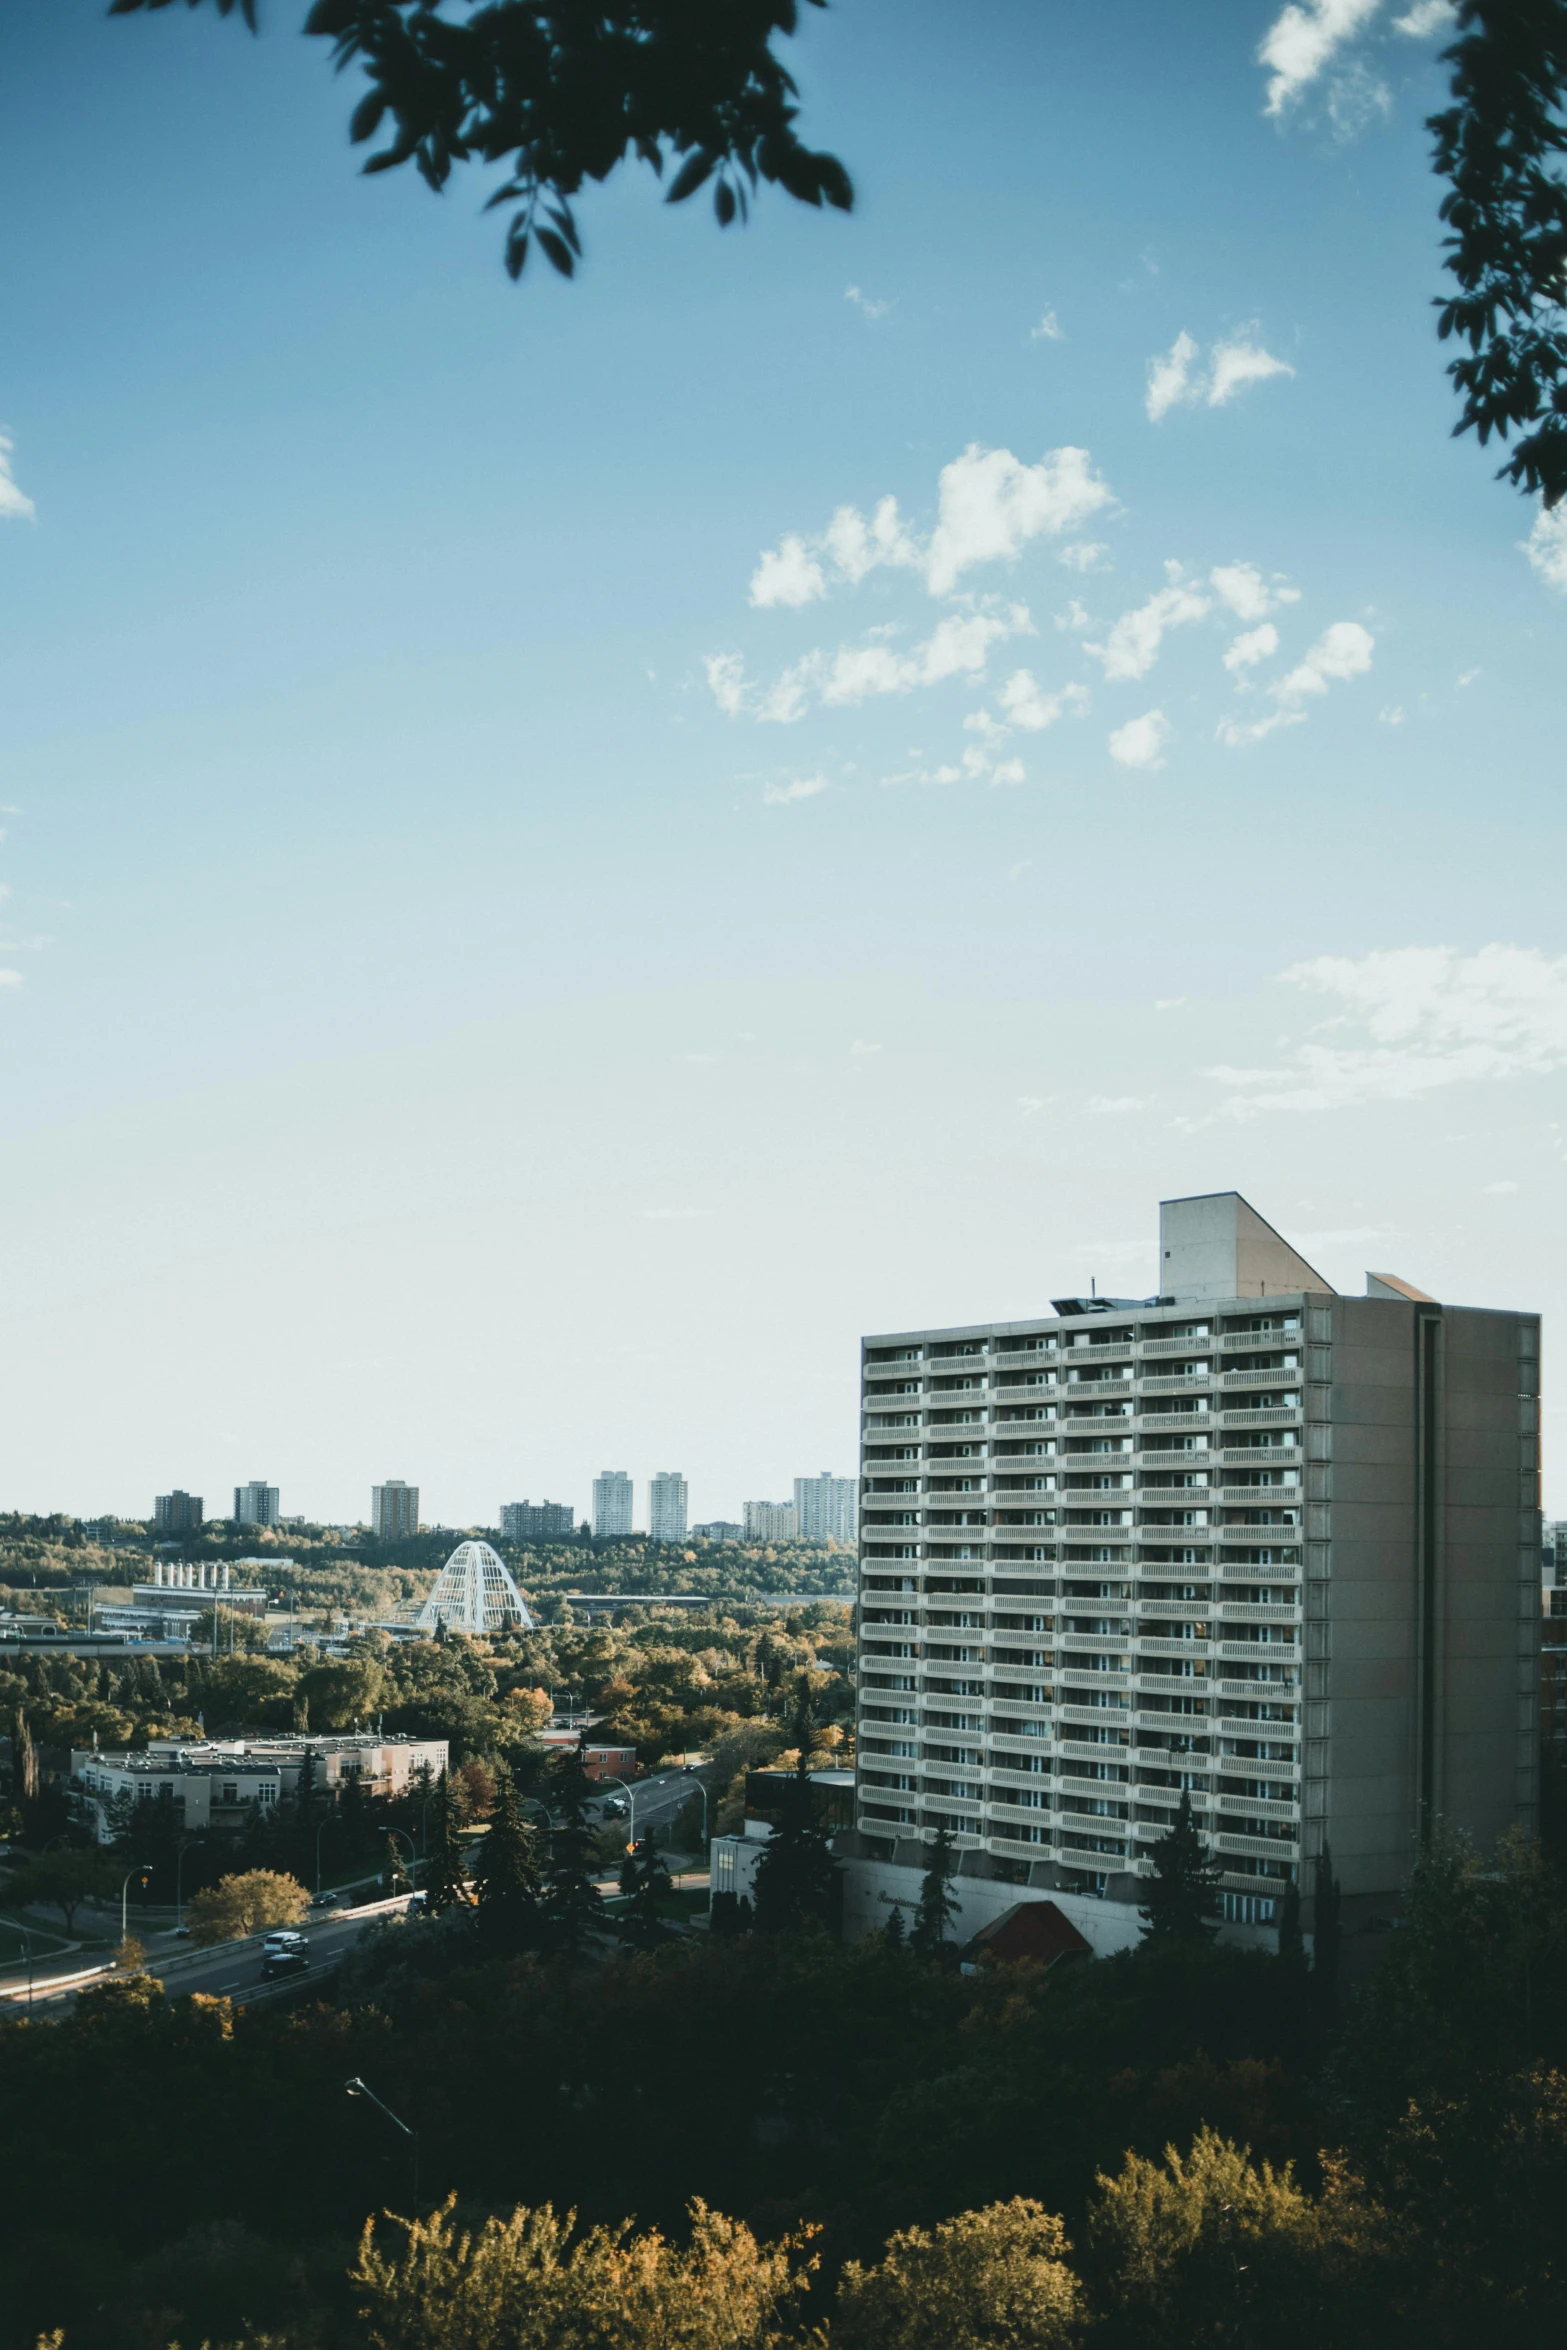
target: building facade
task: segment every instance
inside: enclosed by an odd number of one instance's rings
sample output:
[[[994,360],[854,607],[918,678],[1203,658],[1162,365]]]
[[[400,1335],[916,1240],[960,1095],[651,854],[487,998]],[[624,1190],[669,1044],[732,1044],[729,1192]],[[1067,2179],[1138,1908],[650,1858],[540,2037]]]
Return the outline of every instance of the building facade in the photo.
[[[803,1541],[853,1540],[857,1531],[857,1480],[848,1477],[840,1478],[825,1471],[813,1478],[794,1479],[794,1502],[798,1538]]]
[[[759,1500],[744,1502],[743,1507],[744,1537],[747,1541],[770,1543],[795,1541],[797,1534],[797,1521],[794,1504]]]
[[[516,1543],[570,1538],[576,1529],[572,1506],[545,1501],[536,1506],[528,1501],[502,1505],[499,1514],[499,1530],[503,1540]]]
[[[294,1799],[308,1753],[316,1795],[336,1801],[350,1779],[369,1795],[390,1797],[406,1793],[428,1772],[432,1787],[448,1765],[448,1740],[355,1734],[323,1737],[289,1736],[228,1741],[152,1740],[145,1750],[114,1752],[93,1748],[71,1752],[72,1790],[102,1843],[111,1842],[129,1808],[146,1801],[170,1805],[169,1815],[189,1831],[200,1829],[239,1834],[263,1811]]]
[[[694,1537],[713,1542],[739,1542],[745,1536],[742,1522],[721,1520],[698,1522],[690,1530]]]
[[[176,1537],[200,1531],[204,1523],[203,1498],[177,1489],[172,1493],[155,1497],[154,1530],[161,1536]]]
[[[378,1539],[390,1541],[411,1538],[419,1531],[419,1488],[398,1479],[388,1479],[385,1483],[372,1487],[371,1514],[371,1531]]]
[[[233,1517],[236,1523],[275,1527],[279,1521],[279,1489],[269,1486],[263,1481],[253,1481],[235,1489]]]
[[[1538,1779],[1540,1322],[1535,1314],[1444,1306],[1391,1276],[1368,1276],[1365,1297],[1339,1295],[1234,1193],[1163,1204],[1160,1295],[1147,1300],[1062,1298],[1033,1320],[877,1335],[864,1341],[857,1826],[863,1927],[898,1890],[940,1820],[957,1834],[961,1876],[1051,1890],[1131,1906],[1183,1792],[1222,1868],[1224,1914],[1237,1925],[1268,1924],[1291,1877],[1310,1901],[1313,1861],[1329,1845],[1348,1930],[1385,1910],[1409,1871],[1425,1821],[1443,1815],[1487,1847],[1509,1825],[1535,1821]]]
[[[684,1541],[687,1529],[688,1483],[679,1472],[660,1472],[649,1481],[649,1536],[652,1541],[671,1543]]]
[[[592,1523],[594,1538],[601,1539],[629,1536],[633,1530],[633,1485],[625,1471],[605,1471],[592,1481]]]

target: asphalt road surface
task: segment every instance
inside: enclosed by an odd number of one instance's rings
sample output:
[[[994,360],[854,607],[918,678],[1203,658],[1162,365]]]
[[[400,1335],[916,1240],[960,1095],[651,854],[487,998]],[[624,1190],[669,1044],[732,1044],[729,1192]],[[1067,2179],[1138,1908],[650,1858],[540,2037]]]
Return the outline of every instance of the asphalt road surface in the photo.
[[[267,1983],[260,1939],[216,1945],[208,1951],[192,1953],[190,1944],[166,1932],[146,1937],[148,1971],[160,1977],[171,1998],[197,1992],[245,2001],[293,1988],[308,1978],[290,1974]],[[405,1896],[340,1914],[319,1911],[307,1919],[303,1928],[310,1942],[311,1974],[317,1973],[345,1952],[372,1921],[402,1914],[408,1904]],[[74,1997],[77,1989],[86,1987],[80,1958],[35,1971],[33,2002],[40,2007]],[[6,2006],[26,2005],[26,1985],[12,1979],[6,1986]],[[100,1980],[113,1969],[104,1969],[88,1980]]]

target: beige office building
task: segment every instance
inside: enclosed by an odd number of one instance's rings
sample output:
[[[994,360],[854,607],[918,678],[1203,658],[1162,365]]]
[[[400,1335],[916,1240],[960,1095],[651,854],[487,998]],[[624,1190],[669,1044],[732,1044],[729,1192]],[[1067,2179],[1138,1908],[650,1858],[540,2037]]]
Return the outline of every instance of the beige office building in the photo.
[[[1348,1933],[1390,1910],[1426,1820],[1444,1816],[1488,1846],[1511,1823],[1534,1823],[1538,1774],[1540,1319],[1532,1313],[1443,1305],[1392,1275],[1368,1275],[1365,1296],[1340,1295],[1235,1193],[1163,1203],[1160,1294],[1153,1299],[1057,1298],[1048,1313],[1003,1324],[879,1334],[863,1343],[859,1761],[849,1930],[864,1930],[905,1898],[938,1820],[954,1829],[971,1927],[1033,1887],[1067,1899],[1074,1918],[1104,1917],[1101,1948],[1129,1939],[1151,1846],[1185,1791],[1223,1871],[1225,1915],[1236,1927],[1269,1926],[1292,1875],[1310,1901],[1313,1861],[1329,1839]]]

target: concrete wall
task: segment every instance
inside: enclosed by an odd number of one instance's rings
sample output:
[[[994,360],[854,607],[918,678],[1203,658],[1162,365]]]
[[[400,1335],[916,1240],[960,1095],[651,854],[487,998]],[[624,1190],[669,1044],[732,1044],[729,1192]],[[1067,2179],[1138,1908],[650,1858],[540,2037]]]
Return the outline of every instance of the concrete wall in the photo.
[[[1538,1633],[1535,1434],[1539,1323],[1535,1317],[1376,1299],[1338,1299],[1311,1318],[1331,1327],[1331,1352],[1314,1346],[1311,1372],[1327,1377],[1308,1406],[1307,1533],[1307,1810],[1313,1850],[1326,1832],[1346,1898],[1387,1901],[1409,1873],[1425,1806],[1488,1845],[1511,1823],[1534,1826],[1533,1715]]]

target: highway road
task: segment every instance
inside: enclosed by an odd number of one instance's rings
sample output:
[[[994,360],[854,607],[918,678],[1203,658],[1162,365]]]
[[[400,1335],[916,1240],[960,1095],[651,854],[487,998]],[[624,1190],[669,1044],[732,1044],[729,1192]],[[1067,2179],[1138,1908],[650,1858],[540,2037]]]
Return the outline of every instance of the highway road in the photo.
[[[161,1978],[170,1997],[196,1992],[247,2002],[297,1986],[301,1977],[281,1977],[269,1985],[264,1978],[261,1936],[197,1951],[187,1942],[166,1931],[145,1938],[148,1971]],[[351,1910],[314,1913],[305,1923],[314,1974],[340,1957],[371,1921],[403,1914],[407,1907],[406,1895]],[[34,1973],[33,2005],[56,2010],[77,1991],[113,1972],[113,1967],[66,1961]],[[0,1995],[8,2007],[27,2006],[27,1983],[12,1978],[0,1986]]]

